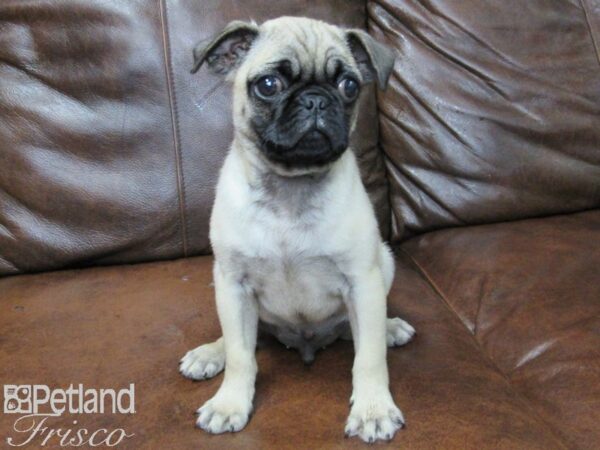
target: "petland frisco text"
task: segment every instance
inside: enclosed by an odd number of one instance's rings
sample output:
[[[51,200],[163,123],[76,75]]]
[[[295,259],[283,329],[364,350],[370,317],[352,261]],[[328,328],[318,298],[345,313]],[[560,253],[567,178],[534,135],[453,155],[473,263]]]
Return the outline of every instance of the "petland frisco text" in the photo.
[[[135,414],[135,385],[131,384],[126,388],[118,390],[86,388],[81,384],[75,386],[71,384],[67,389],[52,389],[45,385],[4,385],[4,413],[19,415],[12,427],[13,435],[6,438],[6,443],[13,447],[20,447],[36,443],[43,447],[50,444],[63,447],[100,446],[114,447],[135,435],[121,428],[110,430],[106,428],[91,430],[80,425],[78,419],[71,420],[72,427],[52,428],[52,421],[65,415],[106,414]]]

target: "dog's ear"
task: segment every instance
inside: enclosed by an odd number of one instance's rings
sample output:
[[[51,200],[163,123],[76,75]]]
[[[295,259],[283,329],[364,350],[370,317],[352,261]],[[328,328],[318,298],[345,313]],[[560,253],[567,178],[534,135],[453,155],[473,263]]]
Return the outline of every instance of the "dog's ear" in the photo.
[[[194,64],[191,72],[195,74],[205,62],[215,73],[226,74],[239,65],[250,49],[252,43],[258,35],[259,30],[257,24],[240,21],[232,21],[219,33],[212,38],[199,42],[193,50],[194,60]]]
[[[377,80],[379,88],[383,90],[386,88],[389,77],[393,68],[395,56],[393,51],[384,45],[379,43],[363,30],[355,29],[349,29],[346,33],[346,40],[362,75],[367,82]]]

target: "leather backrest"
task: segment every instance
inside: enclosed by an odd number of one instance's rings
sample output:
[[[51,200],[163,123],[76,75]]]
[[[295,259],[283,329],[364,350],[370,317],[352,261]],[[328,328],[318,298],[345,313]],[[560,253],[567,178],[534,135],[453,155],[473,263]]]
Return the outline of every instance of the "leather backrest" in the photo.
[[[46,270],[69,266],[133,262],[209,253],[208,222],[218,173],[231,139],[230,86],[204,70],[192,76],[192,46],[220,30],[231,19],[253,19],[259,22],[280,15],[307,15],[350,27],[366,27],[365,1],[320,0],[308,3],[298,0],[272,2],[252,1],[110,1],[57,0],[50,2],[1,1],[0,6],[0,274]],[[367,184],[375,202],[384,234],[389,220],[389,207],[383,162],[379,150],[373,94],[364,96],[361,140],[355,140]]]
[[[542,0],[377,0],[368,2],[370,32],[379,39],[396,48],[399,55],[388,91],[379,96],[381,143],[387,157],[393,215],[393,239],[398,240],[416,233],[443,227],[508,220],[582,210],[600,206],[600,3],[596,0],[566,1]]]

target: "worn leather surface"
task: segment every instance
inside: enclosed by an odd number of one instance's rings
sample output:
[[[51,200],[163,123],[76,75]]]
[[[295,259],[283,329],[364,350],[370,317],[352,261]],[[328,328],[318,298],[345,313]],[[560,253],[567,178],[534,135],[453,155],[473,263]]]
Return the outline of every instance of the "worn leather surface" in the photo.
[[[163,48],[158,10],[153,2],[96,2],[61,0],[50,2],[0,1],[0,274],[48,269],[91,261],[112,262],[174,257],[182,253],[170,116],[162,55]]]
[[[474,337],[479,347],[517,391],[571,448],[595,449],[600,446],[600,304],[600,210],[590,212],[510,223],[447,230],[424,235],[408,241],[403,247],[438,291],[448,306],[459,318]]]
[[[494,222],[600,207],[600,3],[596,0],[568,1],[474,0],[377,0],[368,2],[370,33],[397,49],[398,58],[389,89],[379,96],[382,146],[387,156],[393,214],[393,235],[395,241],[420,232],[450,226]]]
[[[178,359],[189,349],[220,336],[214,304],[210,256],[176,261],[6,277],[0,281],[0,384],[45,384],[55,388],[78,382],[93,388],[120,388],[136,384],[136,414],[128,416],[107,414],[53,418],[47,425],[53,427],[73,427],[72,420],[89,430],[122,428],[136,435],[119,448],[178,449],[211,448],[245,449],[286,448],[365,448],[365,444],[355,439],[343,439],[343,428],[349,409],[353,350],[350,342],[339,342],[319,353],[313,366],[305,367],[297,353],[271,341],[257,353],[259,371],[254,414],[246,429],[234,435],[210,436],[194,427],[194,411],[217,390],[223,376],[197,383],[183,378],[178,371]],[[391,444],[377,447],[423,449],[549,449],[564,448],[556,429],[543,421],[537,410],[480,351],[480,345],[407,260],[400,260],[390,298],[389,315],[401,315],[415,326],[419,335],[406,347],[388,350],[391,389],[407,420],[407,428],[399,433]],[[10,432],[15,415],[0,414],[0,437],[15,435]]]
[[[365,2],[322,0],[310,3],[294,0],[265,4],[259,1],[150,1],[128,2],[64,0],[49,2],[1,1],[0,6],[0,275],[93,264],[106,264],[163,259],[210,252],[208,237],[208,222],[218,173],[232,135],[229,85],[205,71],[191,75],[193,45],[220,30],[230,19],[252,19],[259,21],[284,14],[313,16],[342,25],[365,28]],[[363,99],[360,137],[354,140],[364,177],[377,210],[383,234],[387,236],[390,212],[383,160],[379,151],[375,103],[368,92]]]

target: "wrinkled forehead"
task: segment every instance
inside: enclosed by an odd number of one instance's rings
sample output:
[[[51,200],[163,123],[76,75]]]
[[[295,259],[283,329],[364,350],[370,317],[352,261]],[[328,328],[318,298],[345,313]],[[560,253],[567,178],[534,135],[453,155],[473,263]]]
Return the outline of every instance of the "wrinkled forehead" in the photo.
[[[340,28],[321,22],[305,19],[284,20],[287,18],[265,22],[260,28],[259,37],[253,46],[250,58],[252,62],[248,72],[248,79],[260,74],[270,67],[275,68],[284,61],[289,63],[289,69],[293,77],[307,79],[312,77],[319,78],[325,77],[329,78],[342,69],[357,71],[355,63],[344,37],[344,32]]]

